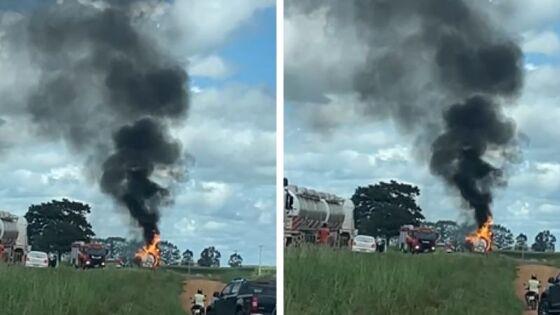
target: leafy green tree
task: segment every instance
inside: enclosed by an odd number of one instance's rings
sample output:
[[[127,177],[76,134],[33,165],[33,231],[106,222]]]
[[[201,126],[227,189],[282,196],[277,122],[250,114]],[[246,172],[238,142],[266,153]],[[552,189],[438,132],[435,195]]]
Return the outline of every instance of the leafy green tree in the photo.
[[[533,251],[543,252],[548,251],[554,252],[553,251],[555,250],[555,246],[556,238],[553,234],[551,234],[549,230],[539,232],[535,238],[535,242],[531,247]]]
[[[180,263],[181,261],[181,254],[177,246],[172,243],[168,241],[161,241],[159,245],[160,253],[162,262],[167,265],[176,265]]]
[[[408,184],[400,183],[393,180],[388,183],[383,182],[365,187],[358,187],[352,197],[352,200],[355,206],[354,214],[356,226],[361,234],[376,236],[393,237],[398,235],[402,225],[410,224],[418,226],[424,218],[421,212],[421,208],[417,205],[416,200],[420,194],[419,188]]]
[[[31,205],[25,215],[25,217],[28,222],[27,232],[30,245],[36,250],[62,253],[71,251],[71,244],[76,241],[89,241],[95,234],[85,216],[91,212],[91,207],[87,204],[64,199],[60,201],[54,200],[50,202],[37,205]]]
[[[211,247],[206,248],[201,252],[200,257],[197,263],[198,263],[199,266],[210,267],[218,267],[220,266],[220,262],[221,254],[214,246],[209,246]]]
[[[492,227],[492,234],[493,232],[492,241],[494,245],[495,245],[497,249],[510,249],[514,246],[515,242],[514,237],[510,230],[503,226],[495,223]]]
[[[527,246],[528,238],[525,234],[521,233],[515,238],[515,244],[514,249],[520,251],[527,251],[528,249],[528,244]]]
[[[240,254],[236,253],[233,253],[230,257],[228,263],[230,267],[241,267],[243,260],[243,259]]]
[[[191,250],[188,249],[184,251],[182,255],[181,265],[193,265],[194,263],[194,258],[193,260],[194,254]]]

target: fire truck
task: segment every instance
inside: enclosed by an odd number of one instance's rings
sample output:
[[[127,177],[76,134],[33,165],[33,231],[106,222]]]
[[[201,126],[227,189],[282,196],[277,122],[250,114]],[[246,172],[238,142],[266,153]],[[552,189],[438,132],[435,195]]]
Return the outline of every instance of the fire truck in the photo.
[[[351,200],[342,198],[335,195],[323,192],[319,192],[308,188],[294,185],[288,185],[287,179],[284,179],[284,236],[285,246],[298,246],[306,242],[311,243],[315,242],[318,230],[326,223],[330,231],[329,246],[345,247],[350,245],[352,239],[357,235],[357,231],[354,226],[354,205]]]
[[[86,243],[82,241],[78,241],[73,243],[71,247],[71,262],[76,268],[80,268],[84,269],[89,268],[105,268],[105,261],[107,254],[107,250],[102,244],[98,243]]]
[[[0,244],[3,248],[3,252],[0,259],[15,263],[23,263],[27,254],[30,250],[30,246],[28,245],[27,230],[27,220],[23,217],[17,216],[5,211],[0,211]]]
[[[436,242],[439,236],[438,233],[427,227],[415,227],[412,225],[405,225],[401,227],[399,237],[399,248],[404,252],[416,253],[429,252],[435,252],[436,248]]]

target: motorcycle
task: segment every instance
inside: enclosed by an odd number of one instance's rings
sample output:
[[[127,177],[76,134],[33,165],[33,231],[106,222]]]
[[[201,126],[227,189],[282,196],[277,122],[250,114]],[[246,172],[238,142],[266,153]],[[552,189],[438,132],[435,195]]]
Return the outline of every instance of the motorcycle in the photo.
[[[205,315],[205,308],[203,306],[196,304],[193,300],[192,304],[194,305],[191,307],[191,311],[192,315]]]
[[[531,310],[535,310],[537,309],[538,301],[538,295],[537,293],[528,291],[525,296],[527,307]]]

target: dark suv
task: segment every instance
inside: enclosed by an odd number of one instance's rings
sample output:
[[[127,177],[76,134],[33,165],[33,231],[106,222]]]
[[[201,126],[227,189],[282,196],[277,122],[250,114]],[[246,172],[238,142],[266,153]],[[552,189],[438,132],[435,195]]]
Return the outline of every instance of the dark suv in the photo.
[[[234,279],[219,293],[208,311],[208,315],[256,315],[260,314],[265,315],[271,315],[275,311],[276,305],[276,285],[274,280],[268,281],[251,281],[244,279]]]
[[[544,291],[541,295],[540,301],[538,309],[538,315],[560,314],[560,282],[553,278],[550,278],[548,281],[550,285],[548,289]]]

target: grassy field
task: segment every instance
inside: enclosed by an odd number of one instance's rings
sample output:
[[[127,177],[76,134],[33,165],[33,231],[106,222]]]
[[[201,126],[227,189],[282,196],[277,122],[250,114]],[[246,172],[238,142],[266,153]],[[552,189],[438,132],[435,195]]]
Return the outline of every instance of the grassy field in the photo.
[[[344,314],[364,315],[377,314],[390,315],[394,314],[435,315],[467,315],[474,314],[513,315],[522,313],[522,303],[516,298],[513,284],[516,274],[514,261],[506,257],[440,253],[417,255],[407,255],[392,252],[384,254],[356,254],[346,251],[316,248],[304,248],[302,249],[290,249],[286,252],[284,269],[286,314]]]
[[[182,291],[182,283],[184,276],[171,271],[159,270],[155,272],[148,270],[133,269],[125,270],[108,269],[104,270],[92,270],[82,271],[67,267],[43,269],[34,269],[15,266],[8,266],[0,264],[0,314],[5,315],[96,315],[119,314],[184,314],[180,304],[179,296]]]
[[[193,267],[189,268],[184,266],[167,266],[164,268],[184,274],[188,274],[191,276],[217,280],[226,283],[235,278],[240,278],[252,279],[263,278],[267,279],[275,277],[276,269],[273,267],[261,267],[261,275],[259,278],[257,271],[258,267],[254,266],[245,266],[237,268],[219,268],[197,267]]]
[[[524,258],[522,259],[532,261],[537,261],[544,264],[560,267],[560,252],[532,252],[528,251],[524,252],[518,251],[499,251],[498,253],[502,255],[518,259]]]

